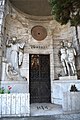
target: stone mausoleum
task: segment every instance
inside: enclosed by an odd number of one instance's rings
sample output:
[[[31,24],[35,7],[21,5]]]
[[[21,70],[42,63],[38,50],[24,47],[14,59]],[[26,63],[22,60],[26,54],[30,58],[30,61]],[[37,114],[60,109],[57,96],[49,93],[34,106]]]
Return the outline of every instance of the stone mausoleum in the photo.
[[[4,87],[5,91],[10,85],[12,88],[9,95],[6,94],[0,95],[0,115],[3,116],[18,116],[16,115],[22,116],[20,115],[30,116],[31,114],[31,107],[33,104],[35,108],[37,103],[38,104],[37,109],[47,109],[47,103],[51,106],[56,105],[61,106],[62,111],[65,112],[74,112],[72,113],[80,112],[80,102],[79,104],[80,98],[80,63],[80,49],[76,39],[75,27],[71,27],[69,23],[65,25],[61,26],[54,18],[51,14],[51,9],[48,1],[46,0],[0,0],[0,81],[1,79],[0,84],[1,88]],[[75,49],[75,54],[72,56],[70,55],[71,58],[67,61],[67,64],[69,68],[68,71],[65,61],[61,61],[61,56],[64,52],[65,48],[67,52],[69,47],[67,46],[70,41],[72,45],[70,48]],[[64,44],[64,50],[62,49],[61,42],[65,43]],[[73,61],[75,68],[75,72],[73,72]],[[39,106],[39,104],[46,104],[46,106]],[[79,26],[78,29],[78,33],[80,33],[80,28]],[[65,76],[65,68],[67,73]],[[11,107],[9,109],[9,106],[13,106]],[[79,35],[79,40],[80,38],[80,34]],[[69,55],[70,51],[68,51]]]

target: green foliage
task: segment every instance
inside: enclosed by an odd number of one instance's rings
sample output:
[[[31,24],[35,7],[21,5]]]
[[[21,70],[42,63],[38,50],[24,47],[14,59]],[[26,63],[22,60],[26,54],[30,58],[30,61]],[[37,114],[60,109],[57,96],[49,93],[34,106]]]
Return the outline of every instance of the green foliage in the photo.
[[[4,89],[4,87],[0,88],[0,94],[6,94],[4,93],[10,94],[10,90],[13,88],[10,86],[8,86],[8,89]]]
[[[4,94],[4,88],[2,88],[4,87],[0,88],[0,94]]]
[[[49,0],[52,10],[52,15],[54,15],[55,19],[60,23],[62,24],[60,25],[67,24],[69,20],[71,23],[71,25],[76,26],[80,24],[80,0]]]

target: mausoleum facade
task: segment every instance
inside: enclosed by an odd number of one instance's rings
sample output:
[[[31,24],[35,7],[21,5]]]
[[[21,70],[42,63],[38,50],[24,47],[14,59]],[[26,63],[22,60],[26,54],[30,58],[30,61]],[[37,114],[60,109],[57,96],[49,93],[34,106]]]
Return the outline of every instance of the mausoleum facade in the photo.
[[[0,0],[0,79],[1,79],[0,83],[1,89],[3,86],[5,90],[6,89],[10,86],[12,87],[10,95],[11,94],[22,94],[26,94],[27,98],[25,96],[25,101],[27,100],[24,105],[25,106],[29,106],[27,107],[28,111],[28,114],[24,114],[29,116],[30,112],[30,104],[35,103],[50,103],[55,104],[62,105],[64,110],[66,110],[65,104],[64,104],[66,98],[67,92],[70,92],[72,84],[73,86],[74,84],[76,88],[79,92],[80,90],[80,65],[79,61],[80,59],[80,55],[79,46],[77,45],[75,32],[75,28],[70,26],[70,23],[67,24],[62,26],[50,15],[36,16],[38,15],[30,15],[20,10],[13,5],[11,1],[7,0]],[[67,43],[70,42],[72,43],[72,47],[74,48],[76,52],[74,60],[69,64],[70,73],[71,71],[72,66],[70,66],[74,61],[76,69],[76,70],[75,74],[70,74],[65,75],[63,65],[61,59],[60,61],[60,56],[59,52],[61,48],[61,42],[64,42],[64,45],[67,50],[68,48]],[[22,98],[23,97],[19,96],[17,98],[21,100]],[[80,27],[78,27],[78,34],[80,31]],[[15,98],[13,97],[17,95],[13,95],[10,99]],[[80,106],[78,110],[79,112],[80,110]],[[73,95],[76,96],[76,93]],[[80,40],[80,36],[79,34],[79,38]],[[63,100],[63,96],[65,97]],[[70,53],[70,49],[69,52],[67,53]],[[73,109],[76,110],[76,108]]]

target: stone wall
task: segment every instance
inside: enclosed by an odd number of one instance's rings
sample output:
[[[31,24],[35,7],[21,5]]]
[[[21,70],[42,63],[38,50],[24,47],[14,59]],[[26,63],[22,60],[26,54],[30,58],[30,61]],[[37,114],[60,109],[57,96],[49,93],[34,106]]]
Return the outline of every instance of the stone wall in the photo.
[[[5,80],[7,81],[0,81],[1,87],[2,89],[3,87],[6,91],[8,88],[8,86],[11,86],[12,88],[10,92],[13,93],[29,93],[29,85],[28,81],[9,81]]]
[[[9,117],[16,116],[14,117],[19,116],[21,117],[22,116],[29,116],[30,115],[30,111],[29,98],[29,94],[0,94],[0,117]]]
[[[80,92],[64,92],[63,95],[63,102],[62,107],[63,105],[63,110],[64,112],[68,112],[69,114],[69,112],[76,113],[80,112]]]
[[[70,92],[71,86],[71,85],[75,85],[78,91],[80,91],[80,80],[72,80],[66,79],[68,80],[57,80],[53,81],[53,85],[52,94],[52,103],[58,104],[62,105],[63,103],[63,93],[65,93]],[[66,97],[67,97],[67,96],[66,95]],[[76,97],[76,99],[77,99],[77,98]],[[64,100],[64,102],[65,102],[65,101]]]

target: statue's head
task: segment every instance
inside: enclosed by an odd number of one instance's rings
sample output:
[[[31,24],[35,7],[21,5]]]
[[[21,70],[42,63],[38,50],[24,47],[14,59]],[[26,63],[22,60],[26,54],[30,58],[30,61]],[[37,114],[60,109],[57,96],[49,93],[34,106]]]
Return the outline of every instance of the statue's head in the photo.
[[[72,42],[68,42],[68,47],[71,47],[72,46]]]
[[[60,45],[63,47],[64,46],[64,42],[62,41],[61,40]]]
[[[17,39],[16,35],[15,37],[14,35],[12,38],[13,43],[15,43]]]

